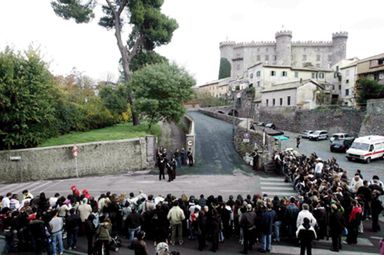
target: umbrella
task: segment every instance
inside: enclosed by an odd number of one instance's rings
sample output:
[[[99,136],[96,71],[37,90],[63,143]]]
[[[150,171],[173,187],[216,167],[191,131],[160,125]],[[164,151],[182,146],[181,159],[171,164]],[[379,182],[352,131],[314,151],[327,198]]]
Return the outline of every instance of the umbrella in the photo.
[[[277,135],[279,136],[272,136],[277,140],[284,141],[290,139],[286,136],[282,135]]]

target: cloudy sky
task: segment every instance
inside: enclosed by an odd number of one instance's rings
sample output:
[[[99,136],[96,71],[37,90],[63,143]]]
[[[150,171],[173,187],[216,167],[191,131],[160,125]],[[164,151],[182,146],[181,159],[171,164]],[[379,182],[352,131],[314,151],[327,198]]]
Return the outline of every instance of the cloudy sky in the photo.
[[[384,52],[383,42],[384,36],[384,0],[363,1],[359,0],[217,0],[164,0],[163,12],[177,20],[179,27],[175,32],[171,43],[158,49],[158,52],[185,68],[196,78],[198,85],[217,79],[220,57],[219,42],[224,40],[245,41],[273,41],[276,30],[287,29],[293,31],[293,40],[331,40],[331,33],[338,31],[349,31],[347,57],[366,57]],[[49,0],[0,0],[0,49],[10,46],[17,50],[26,50],[30,44],[40,48],[43,57],[54,74],[69,74],[73,68],[97,80],[117,78],[119,53],[112,33],[97,25],[97,20],[90,24],[76,24],[72,21],[66,21],[56,16],[52,11]]]

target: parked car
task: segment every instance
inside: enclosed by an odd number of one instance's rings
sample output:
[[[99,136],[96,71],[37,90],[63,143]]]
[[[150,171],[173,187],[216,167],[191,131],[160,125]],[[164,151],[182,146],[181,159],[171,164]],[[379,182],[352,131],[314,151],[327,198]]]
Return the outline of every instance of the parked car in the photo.
[[[305,130],[300,134],[301,138],[308,139],[310,134],[311,134],[315,131],[311,130]]]
[[[274,123],[267,123],[266,122],[265,127],[273,129],[276,129],[276,125],[275,127]]]
[[[316,141],[320,140],[324,140],[328,139],[328,132],[325,130],[317,130],[315,131],[307,137],[309,137],[309,140],[313,140]]]
[[[331,142],[330,147],[330,151],[333,152],[346,152],[351,146],[354,140],[354,138],[352,137],[346,137],[348,138],[340,139],[336,139]]]
[[[257,122],[256,125],[259,126],[265,126],[265,123],[263,122]]]
[[[356,160],[363,161],[367,163],[371,163],[371,160],[379,158],[384,159],[384,136],[370,135],[372,136],[367,136],[356,138],[350,148],[346,151],[347,155],[346,156],[348,160]]]
[[[330,142],[331,142],[335,140],[340,140],[348,138],[352,138],[352,136],[351,136],[347,133],[335,133],[331,135],[330,138]]]

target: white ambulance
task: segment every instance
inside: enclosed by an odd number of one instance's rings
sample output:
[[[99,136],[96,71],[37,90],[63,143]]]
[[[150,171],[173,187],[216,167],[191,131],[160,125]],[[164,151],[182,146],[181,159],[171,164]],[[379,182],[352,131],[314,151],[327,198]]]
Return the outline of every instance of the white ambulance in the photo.
[[[346,156],[348,160],[356,160],[363,161],[367,163],[371,163],[371,160],[379,158],[382,159],[384,158],[384,136],[380,136],[370,135],[372,136],[367,136],[356,138],[350,148],[346,151],[347,155]]]

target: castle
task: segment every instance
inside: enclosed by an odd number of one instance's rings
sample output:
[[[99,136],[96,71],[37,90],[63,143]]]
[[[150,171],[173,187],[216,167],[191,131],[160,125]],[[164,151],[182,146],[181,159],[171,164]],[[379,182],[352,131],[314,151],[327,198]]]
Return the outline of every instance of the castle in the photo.
[[[220,48],[221,58],[227,59],[231,65],[231,77],[236,78],[243,77],[248,68],[258,63],[270,65],[292,67],[314,67],[322,69],[329,69],[335,64],[341,60],[346,58],[346,47],[348,36],[348,32],[338,32],[332,34],[332,41],[307,41],[303,42],[299,41],[292,41],[292,31],[280,31],[275,34],[275,41],[265,42],[259,42],[237,43],[233,41],[220,42]]]

